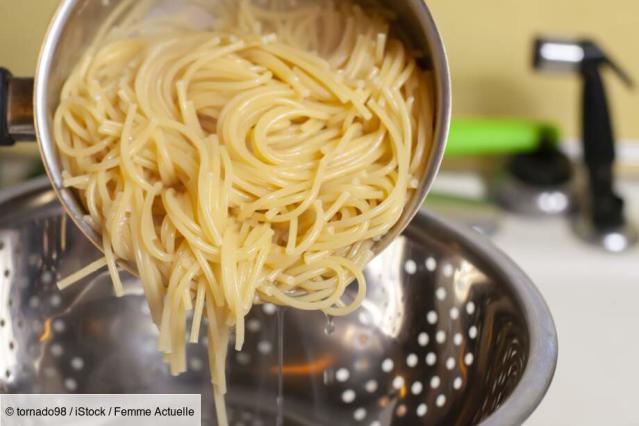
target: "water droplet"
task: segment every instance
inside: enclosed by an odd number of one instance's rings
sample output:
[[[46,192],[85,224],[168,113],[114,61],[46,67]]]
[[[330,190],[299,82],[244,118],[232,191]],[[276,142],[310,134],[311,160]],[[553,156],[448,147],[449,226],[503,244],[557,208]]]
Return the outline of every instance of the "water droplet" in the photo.
[[[335,330],[335,325],[334,320],[331,316],[327,315],[326,318],[326,323],[324,331],[327,336],[334,334]]]
[[[325,385],[329,385],[333,383],[334,383],[335,378],[335,374],[334,370],[329,368],[329,369],[323,371],[323,380]]]

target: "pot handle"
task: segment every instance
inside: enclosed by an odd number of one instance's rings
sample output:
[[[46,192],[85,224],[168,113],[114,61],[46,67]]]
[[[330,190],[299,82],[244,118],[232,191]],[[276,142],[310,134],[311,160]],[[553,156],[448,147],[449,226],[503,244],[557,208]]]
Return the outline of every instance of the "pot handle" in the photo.
[[[0,146],[9,146],[21,141],[35,141],[35,132],[33,110],[33,102],[34,80],[31,78],[15,78],[6,68],[0,68]]]

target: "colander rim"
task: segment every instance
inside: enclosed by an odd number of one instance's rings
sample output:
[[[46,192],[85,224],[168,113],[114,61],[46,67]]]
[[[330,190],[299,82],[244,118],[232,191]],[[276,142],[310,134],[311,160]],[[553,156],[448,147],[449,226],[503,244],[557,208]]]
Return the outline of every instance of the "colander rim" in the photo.
[[[513,391],[497,409],[476,426],[513,426],[523,424],[541,403],[551,384],[556,368],[558,356],[558,338],[553,316],[544,298],[532,280],[512,259],[485,236],[469,228],[462,228],[448,220],[423,209],[412,223],[410,227],[442,229],[468,252],[474,253],[474,260],[478,261],[497,278],[497,283],[509,285],[515,300],[520,306],[529,334],[529,347],[528,356],[523,375]]]

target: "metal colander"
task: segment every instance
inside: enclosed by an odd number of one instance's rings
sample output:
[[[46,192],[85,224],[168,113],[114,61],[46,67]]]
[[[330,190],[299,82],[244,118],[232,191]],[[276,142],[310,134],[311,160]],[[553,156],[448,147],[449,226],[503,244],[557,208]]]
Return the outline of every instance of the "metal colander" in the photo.
[[[244,352],[229,351],[228,366],[229,391],[227,402],[232,426],[275,425],[278,415],[283,425],[519,425],[540,402],[551,380],[557,357],[556,334],[549,311],[531,282],[509,259],[471,232],[456,230],[433,216],[422,212],[403,235],[367,267],[368,296],[360,310],[345,318],[328,319],[322,314],[283,309],[270,305],[256,306],[247,319],[247,336]],[[66,276],[101,255],[78,230],[63,218],[62,211],[46,180],[38,180],[0,195],[0,381],[3,393],[202,393],[203,403],[203,424],[215,424],[206,352],[207,339],[188,347],[188,373],[172,378],[156,349],[157,328],[152,324],[140,284],[130,276],[125,279],[126,297],[115,299],[107,273],[98,273],[67,291],[60,292],[55,285],[57,278]]]

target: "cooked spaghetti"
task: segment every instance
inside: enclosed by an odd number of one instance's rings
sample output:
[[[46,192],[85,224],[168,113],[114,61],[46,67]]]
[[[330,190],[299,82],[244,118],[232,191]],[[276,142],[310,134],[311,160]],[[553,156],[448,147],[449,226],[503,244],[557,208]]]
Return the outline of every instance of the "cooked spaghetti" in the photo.
[[[186,15],[146,16],[149,4],[123,3],[67,80],[54,119],[55,140],[64,165],[65,186],[74,188],[87,209],[87,219],[103,237],[104,258],[59,283],[61,289],[104,266],[110,270],[116,294],[124,292],[118,274],[118,262],[131,266],[141,279],[154,321],[159,326],[159,346],[174,375],[185,371],[185,338],[197,343],[203,317],[208,319],[209,356],[219,422],[224,425],[225,361],[230,329],[234,329],[236,350],[243,348],[244,319],[254,303],[270,303],[339,316],[355,311],[365,295],[364,265],[372,258],[371,246],[396,224],[424,166],[430,149],[433,123],[431,78],[421,69],[408,49],[389,33],[389,23],[382,15],[343,1],[284,9],[276,0],[257,6],[248,1],[191,2],[212,18],[194,29]],[[192,327],[187,331],[188,313],[192,315]]]

